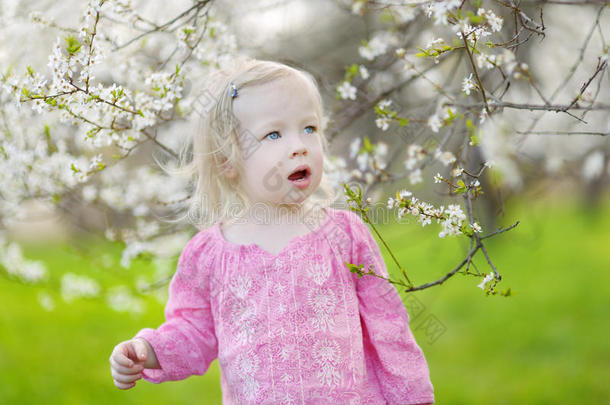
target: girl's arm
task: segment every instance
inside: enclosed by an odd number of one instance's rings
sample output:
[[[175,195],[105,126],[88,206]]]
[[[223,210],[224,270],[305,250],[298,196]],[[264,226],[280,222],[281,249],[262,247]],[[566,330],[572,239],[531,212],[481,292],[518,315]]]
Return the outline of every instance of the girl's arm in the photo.
[[[191,375],[203,375],[217,355],[217,343],[210,303],[209,270],[205,257],[208,251],[205,247],[209,235],[204,232],[195,236],[184,249],[179,260],[176,272],[169,285],[169,298],[165,308],[165,322],[156,329],[144,328],[134,337],[144,339],[150,348],[149,353],[154,360],[147,363],[142,375],[145,380],[155,383],[171,380],[182,380]]]
[[[365,355],[370,358],[382,393],[389,404],[428,404],[434,402],[433,387],[430,378],[428,366],[422,351],[416,342],[409,326],[409,317],[404,305],[394,286],[383,279],[370,275],[365,275],[356,279],[356,284],[363,335]],[[372,264],[374,272],[387,278],[388,272],[378,246],[367,226],[357,214],[349,212],[352,217],[352,259],[354,264],[364,264],[365,270]]]

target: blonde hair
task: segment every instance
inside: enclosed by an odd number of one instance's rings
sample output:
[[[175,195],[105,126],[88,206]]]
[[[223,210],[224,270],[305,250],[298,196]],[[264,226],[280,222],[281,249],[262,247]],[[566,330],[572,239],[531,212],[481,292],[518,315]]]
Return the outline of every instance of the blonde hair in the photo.
[[[315,78],[308,72],[277,62],[243,58],[235,61],[233,68],[215,72],[209,78],[209,84],[203,92],[205,111],[201,111],[200,127],[186,146],[192,149],[192,161],[188,161],[189,155],[184,149],[181,155],[182,167],[194,182],[194,189],[189,202],[189,207],[185,217],[198,228],[203,229],[220,221],[226,221],[243,214],[248,206],[247,197],[238,186],[240,171],[236,178],[226,177],[225,172],[229,167],[238,168],[243,158],[238,139],[239,133],[238,122],[233,112],[231,83],[235,85],[238,90],[271,82],[285,77],[298,77],[304,79],[311,86],[315,101],[320,137],[325,161],[329,158],[328,142],[322,130],[324,115],[322,99]],[[309,198],[312,203],[318,206],[329,206],[336,198],[335,192],[328,179],[325,168],[319,188]]]

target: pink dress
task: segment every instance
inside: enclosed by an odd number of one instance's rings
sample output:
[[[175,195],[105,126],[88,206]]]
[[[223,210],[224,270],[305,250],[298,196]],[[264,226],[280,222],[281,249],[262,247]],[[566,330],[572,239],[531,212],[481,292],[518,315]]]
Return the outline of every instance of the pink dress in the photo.
[[[174,276],[169,287],[170,296],[165,309],[166,322],[157,329],[143,328],[136,336],[145,339],[152,345],[162,369],[144,369],[142,378],[153,383],[184,379],[191,375],[203,375],[216,357],[220,363],[223,404],[409,404],[432,403],[434,398],[427,362],[408,325],[409,316],[394,286],[379,278],[368,275],[359,278],[346,267],[345,262],[374,266],[375,272],[387,277],[388,273],[378,247],[368,228],[356,213],[328,208],[325,221],[310,233],[292,239],[279,254],[274,255],[255,244],[239,245],[227,241],[221,233],[219,223],[195,235],[183,250]]]

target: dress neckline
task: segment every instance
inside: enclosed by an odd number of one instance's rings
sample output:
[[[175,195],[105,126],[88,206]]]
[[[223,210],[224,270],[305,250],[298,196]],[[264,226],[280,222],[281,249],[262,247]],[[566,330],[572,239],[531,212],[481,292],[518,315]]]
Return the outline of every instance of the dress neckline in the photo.
[[[325,207],[322,208],[326,214],[326,218],[314,229],[302,235],[295,236],[276,254],[264,249],[254,242],[247,244],[241,244],[229,241],[225,237],[220,229],[221,221],[219,221],[214,225],[213,229],[220,241],[226,246],[232,249],[240,251],[240,250],[245,249],[251,252],[257,252],[265,256],[272,258],[276,258],[281,256],[293,246],[297,242],[309,239],[311,237],[318,235],[322,229],[324,229],[331,220],[331,214],[329,209]]]

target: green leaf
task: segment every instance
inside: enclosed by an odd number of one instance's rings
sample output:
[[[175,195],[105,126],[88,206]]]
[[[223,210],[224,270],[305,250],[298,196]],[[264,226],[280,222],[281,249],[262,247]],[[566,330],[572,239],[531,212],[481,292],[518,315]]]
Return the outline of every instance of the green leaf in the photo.
[[[362,277],[364,274],[365,273],[361,270],[364,266],[365,265],[361,264],[357,266],[346,261],[345,262],[346,266],[348,267],[351,273],[353,273],[357,274],[358,278]]]
[[[65,38],[66,44],[66,49],[69,54],[69,55],[73,55],[79,51],[82,45],[81,44],[74,36],[70,35]]]
[[[456,193],[461,194],[465,192],[466,192],[466,186],[463,180],[459,179],[457,183],[458,185],[458,186],[455,191]]]
[[[345,81],[346,81],[350,82],[358,73],[359,69],[359,67],[357,64],[353,64],[349,66],[346,66]]]
[[[409,121],[408,119],[404,118],[398,118],[399,126],[403,127],[404,126],[408,125]]]
[[[364,150],[370,153],[374,152],[373,151],[373,147],[368,137],[364,137],[363,141],[363,146]]]
[[[191,28],[184,28],[182,29],[183,33],[187,36],[190,35],[190,34],[195,32],[195,30]]]

